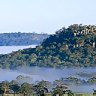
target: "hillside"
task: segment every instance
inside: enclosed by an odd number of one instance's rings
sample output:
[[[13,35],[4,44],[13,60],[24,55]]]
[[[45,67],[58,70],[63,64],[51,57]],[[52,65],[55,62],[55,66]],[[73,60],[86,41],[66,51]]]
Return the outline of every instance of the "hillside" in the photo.
[[[48,34],[44,34],[30,33],[23,33],[17,32],[19,33],[0,33],[0,46],[14,46],[12,45],[19,46],[26,45],[39,44],[44,40],[42,39],[46,39],[49,35]]]
[[[69,67],[95,67],[96,65],[96,26],[94,25],[83,25],[73,24],[75,25],[71,25],[67,28],[63,27],[63,28],[57,31],[55,35],[51,35],[49,38],[45,39],[41,45],[36,47],[37,48],[31,48],[23,50],[20,50],[16,52],[14,52],[10,54],[0,56],[0,66],[3,68],[15,68],[21,66],[35,66],[52,67],[57,67],[62,68],[66,66]]]

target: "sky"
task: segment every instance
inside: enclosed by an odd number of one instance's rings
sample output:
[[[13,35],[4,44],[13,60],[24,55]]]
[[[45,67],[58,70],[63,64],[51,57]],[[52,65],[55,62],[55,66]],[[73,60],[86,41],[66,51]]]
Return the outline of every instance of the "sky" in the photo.
[[[17,32],[28,32],[45,33],[54,34],[56,31],[65,26],[66,27],[72,24],[87,24],[85,25],[93,24],[91,25],[96,24],[96,0],[0,0],[0,33]]]

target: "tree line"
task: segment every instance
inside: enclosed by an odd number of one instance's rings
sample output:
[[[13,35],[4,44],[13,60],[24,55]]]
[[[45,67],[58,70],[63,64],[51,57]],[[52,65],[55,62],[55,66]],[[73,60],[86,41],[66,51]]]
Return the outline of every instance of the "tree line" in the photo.
[[[43,34],[31,33],[25,33],[17,32],[19,33],[14,32],[16,33],[0,33],[0,46],[11,46],[15,45],[16,46],[27,45],[31,45],[36,44],[34,45],[39,44],[44,40],[42,39],[46,39],[49,35],[47,34],[41,33]]]
[[[50,82],[46,81],[41,81],[36,84],[30,84],[25,82],[22,84],[20,84],[14,80],[10,81],[12,82],[4,81],[3,80],[0,84],[0,94],[10,94],[10,93],[15,95],[16,94],[24,94],[24,96],[31,96],[35,94],[35,96],[47,96],[44,94],[49,93],[52,95],[50,96],[56,96],[56,94],[60,94],[58,95],[61,96],[64,94],[68,94],[68,96],[73,96],[73,95],[72,91],[67,88],[67,87],[63,85],[59,85],[53,88],[51,89],[53,90],[49,90],[48,86],[49,87],[50,86]]]
[[[96,67],[96,26],[94,25],[82,25],[75,24],[71,25],[67,28],[64,27],[56,32],[56,34],[52,35],[50,35],[47,39],[43,40],[43,41],[40,45],[35,48],[30,48],[22,50],[18,50],[17,52],[9,53],[11,54],[1,55],[0,58],[0,67],[3,68],[9,68],[11,69],[24,66],[29,66],[52,67],[56,68],[73,67]]]

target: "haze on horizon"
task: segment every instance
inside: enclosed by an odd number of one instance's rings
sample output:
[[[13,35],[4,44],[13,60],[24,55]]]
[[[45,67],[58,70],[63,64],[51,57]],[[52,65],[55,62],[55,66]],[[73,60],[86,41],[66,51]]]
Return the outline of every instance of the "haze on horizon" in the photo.
[[[68,26],[72,24],[96,24],[96,0],[0,0],[0,33],[11,32],[33,32],[40,33],[42,32],[52,34],[56,31],[64,26]]]

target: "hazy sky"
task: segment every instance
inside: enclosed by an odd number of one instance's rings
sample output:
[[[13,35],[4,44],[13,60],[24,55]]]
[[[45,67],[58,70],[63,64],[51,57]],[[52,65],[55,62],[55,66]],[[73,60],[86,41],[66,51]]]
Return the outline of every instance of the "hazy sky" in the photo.
[[[96,0],[0,0],[0,32],[35,32],[42,33],[40,32],[49,33],[55,33],[55,31],[63,27],[63,26],[67,26],[74,23],[77,24],[96,24]]]

